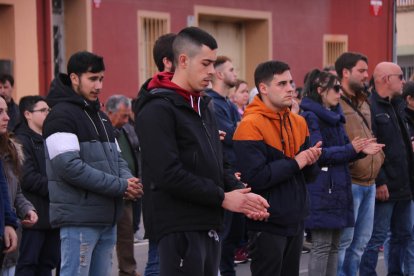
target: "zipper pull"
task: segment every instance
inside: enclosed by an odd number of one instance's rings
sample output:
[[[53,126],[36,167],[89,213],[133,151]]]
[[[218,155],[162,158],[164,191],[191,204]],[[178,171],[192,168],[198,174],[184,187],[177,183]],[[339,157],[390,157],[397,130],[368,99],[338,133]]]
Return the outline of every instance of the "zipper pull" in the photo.
[[[183,267],[183,261],[185,260],[181,259],[180,262],[180,263],[179,267]]]
[[[330,195],[332,193],[332,191],[330,187],[328,191]]]

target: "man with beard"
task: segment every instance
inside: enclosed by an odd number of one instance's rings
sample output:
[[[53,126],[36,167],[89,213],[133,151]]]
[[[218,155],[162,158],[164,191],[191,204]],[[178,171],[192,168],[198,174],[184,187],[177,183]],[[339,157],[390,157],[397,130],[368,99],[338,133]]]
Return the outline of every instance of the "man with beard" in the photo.
[[[102,88],[105,68],[103,58],[92,53],[84,51],[73,54],[68,61],[67,74],[61,74],[53,80],[47,99],[48,104],[53,108],[44,122],[43,135],[46,147],[46,166],[50,203],[49,213],[51,226],[55,228],[60,227],[61,251],[61,276],[72,275],[109,275],[111,270],[113,250],[116,238],[116,230],[115,225],[122,212],[122,199],[134,199],[142,195],[142,187],[137,178],[133,177],[126,162],[121,157],[109,118],[100,109],[100,103],[98,98]]]
[[[236,165],[236,157],[233,148],[233,135],[240,119],[240,115],[237,110],[237,107],[232,103],[228,97],[232,88],[237,84],[237,74],[230,58],[225,56],[218,56],[214,65],[215,73],[212,79],[212,88],[205,92],[212,98],[214,113],[217,121],[218,129],[225,133],[222,142],[225,157],[232,167]],[[223,228],[220,234],[222,241],[222,251],[220,263],[220,273],[224,276],[235,276],[234,263],[234,254],[237,247],[240,243],[243,237],[245,220],[243,215],[234,213],[229,211],[225,211]],[[247,261],[247,256],[244,260]]]
[[[375,180],[384,159],[382,150],[374,155],[370,155],[351,163],[350,168],[350,172],[352,179],[352,187],[355,222],[355,227],[345,228],[341,236],[338,255],[338,275],[357,275],[362,254],[372,234],[376,190],[375,185]],[[346,119],[345,128],[350,141],[357,137],[370,139],[373,138],[371,123],[371,113],[370,108],[365,90],[365,85],[368,79],[368,58],[359,53],[346,52],[337,59],[335,66],[339,79],[340,79],[343,93],[340,100],[340,104],[342,108]]]

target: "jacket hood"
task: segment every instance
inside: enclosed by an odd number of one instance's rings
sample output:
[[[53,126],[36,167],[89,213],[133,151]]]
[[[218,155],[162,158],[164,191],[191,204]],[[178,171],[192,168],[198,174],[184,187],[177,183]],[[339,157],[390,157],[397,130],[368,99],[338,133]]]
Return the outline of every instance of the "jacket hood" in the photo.
[[[152,96],[159,97],[169,98],[176,103],[180,101],[179,98],[183,98],[198,114],[199,112],[199,108],[201,93],[197,92],[188,91],[179,86],[171,81],[174,73],[166,72],[161,72],[154,75],[152,79],[146,82],[147,86],[145,87],[141,87],[137,104],[136,103],[135,109],[139,110]],[[171,90],[171,92],[167,92],[151,93],[151,90],[157,89],[155,88],[159,88]],[[175,97],[179,95],[181,97]]]
[[[342,110],[339,104],[334,107],[330,109],[325,108],[325,107],[311,99],[307,97],[304,97],[301,102],[300,106],[305,112],[308,111],[313,112],[318,118],[331,125],[335,125],[339,123],[345,123],[345,118],[343,114]]]
[[[71,82],[67,74],[59,74],[52,82],[49,92],[46,98],[47,103],[51,107],[53,107],[60,102],[69,102],[80,106],[86,109],[98,112],[100,108],[100,104],[99,100],[93,101],[93,102],[85,99],[79,95],[72,89]]]
[[[282,111],[278,112],[276,112],[267,107],[259,97],[260,96],[256,95],[253,100],[246,108],[244,112],[243,117],[244,117],[250,114],[258,114],[258,113],[272,120],[279,120],[290,113],[290,109],[288,108]]]
[[[214,90],[210,88],[207,88],[205,92],[209,97],[219,99],[226,100],[226,97],[224,97]]]

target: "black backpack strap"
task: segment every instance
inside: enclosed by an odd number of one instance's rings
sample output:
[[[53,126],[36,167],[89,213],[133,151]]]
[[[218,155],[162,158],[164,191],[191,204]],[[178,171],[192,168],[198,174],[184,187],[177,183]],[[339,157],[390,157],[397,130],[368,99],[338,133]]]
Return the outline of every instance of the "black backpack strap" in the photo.
[[[352,103],[350,99],[342,95],[341,94],[341,99],[345,101],[344,102],[348,104],[362,119],[364,123],[367,127],[370,131],[371,129],[366,119],[357,107]]]

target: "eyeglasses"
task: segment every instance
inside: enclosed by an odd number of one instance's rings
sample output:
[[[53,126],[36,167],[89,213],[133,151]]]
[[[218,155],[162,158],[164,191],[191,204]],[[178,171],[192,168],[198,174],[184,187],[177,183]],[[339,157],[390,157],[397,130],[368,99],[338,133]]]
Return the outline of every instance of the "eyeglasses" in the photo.
[[[335,85],[334,84],[333,89],[336,93],[340,93],[342,89],[342,86],[338,84],[339,85]]]
[[[387,76],[389,80],[389,77],[394,76],[396,76],[400,79],[398,80],[403,80],[404,78],[403,74],[388,74]]]
[[[41,108],[43,109],[34,110],[30,111],[33,113],[34,112],[49,113],[51,110],[51,108]]]

